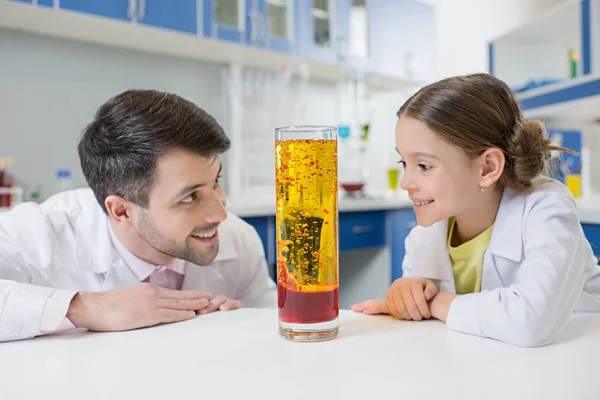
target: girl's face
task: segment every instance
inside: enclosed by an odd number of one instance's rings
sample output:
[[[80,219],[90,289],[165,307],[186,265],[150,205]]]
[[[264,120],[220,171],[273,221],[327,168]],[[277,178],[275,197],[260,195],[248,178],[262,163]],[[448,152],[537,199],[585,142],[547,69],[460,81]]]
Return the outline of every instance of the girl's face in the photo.
[[[408,116],[403,115],[398,120],[395,133],[396,147],[405,170],[402,178],[401,187],[408,191],[418,222],[421,226],[428,227],[435,223],[452,217],[467,216],[469,212],[479,208],[478,202],[482,199],[480,186],[482,167],[479,159],[471,160],[462,149],[441,139],[421,121]]]

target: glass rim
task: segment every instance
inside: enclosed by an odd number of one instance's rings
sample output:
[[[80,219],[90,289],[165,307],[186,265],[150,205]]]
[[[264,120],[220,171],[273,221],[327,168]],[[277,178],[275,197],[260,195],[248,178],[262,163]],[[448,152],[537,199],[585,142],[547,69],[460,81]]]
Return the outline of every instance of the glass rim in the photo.
[[[294,132],[302,132],[325,131],[337,131],[337,127],[333,126],[325,125],[292,125],[288,126],[283,126],[275,128],[275,132],[285,131]]]

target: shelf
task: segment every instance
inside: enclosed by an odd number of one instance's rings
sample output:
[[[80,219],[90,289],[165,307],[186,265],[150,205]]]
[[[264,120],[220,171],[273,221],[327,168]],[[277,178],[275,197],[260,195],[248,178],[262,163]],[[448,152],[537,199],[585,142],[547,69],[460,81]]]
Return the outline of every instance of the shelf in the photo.
[[[567,0],[552,8],[540,14],[536,18],[500,37],[493,41],[498,42],[521,44],[519,43],[543,44],[551,43],[559,45],[570,46],[577,44],[580,34],[580,0]]]
[[[600,120],[600,75],[593,75],[576,78],[571,80],[537,88],[515,95],[521,106],[526,118],[558,119],[563,120],[576,120],[580,122],[596,121]]]
[[[492,63],[492,73],[513,88],[519,88],[529,84],[533,81],[559,80],[571,78],[570,50],[576,51],[578,57],[578,75],[589,72],[589,42],[582,42],[583,32],[582,20],[584,14],[588,16],[589,4],[585,6],[580,0],[569,0],[561,3],[521,26],[490,42],[490,63]]]
[[[23,194],[23,188],[19,187],[0,187],[0,195],[9,195],[22,196]]]
[[[338,66],[307,60],[294,55],[279,53],[261,49],[158,28],[74,12],[34,6],[10,1],[0,1],[0,29],[5,29],[55,37],[80,42],[180,58],[224,64],[237,63],[247,66],[276,70],[287,64],[306,63],[310,72],[310,79],[337,82],[345,71]],[[373,73],[365,72],[365,80],[370,89],[377,90],[394,90],[422,86],[427,83]]]

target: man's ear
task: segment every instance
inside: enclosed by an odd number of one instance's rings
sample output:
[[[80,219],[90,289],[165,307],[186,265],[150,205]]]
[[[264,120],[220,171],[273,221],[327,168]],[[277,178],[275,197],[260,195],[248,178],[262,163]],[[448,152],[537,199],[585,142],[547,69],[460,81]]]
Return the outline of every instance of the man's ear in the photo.
[[[499,180],[503,173],[505,165],[505,154],[498,148],[493,147],[485,150],[479,158],[481,171],[481,175],[479,184],[481,188],[486,188],[491,186]]]
[[[106,209],[109,217],[117,223],[127,225],[132,224],[132,205],[129,201],[119,196],[115,195],[111,195],[106,197],[104,203]]]

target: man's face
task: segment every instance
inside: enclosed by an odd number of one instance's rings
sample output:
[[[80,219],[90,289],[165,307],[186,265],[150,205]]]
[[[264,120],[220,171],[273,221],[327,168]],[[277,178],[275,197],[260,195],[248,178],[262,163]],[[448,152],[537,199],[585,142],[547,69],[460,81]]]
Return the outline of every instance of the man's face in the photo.
[[[221,165],[218,157],[207,158],[184,150],[171,150],[158,159],[154,179],[154,184],[150,191],[148,209],[138,208],[134,222],[137,233],[145,242],[160,253],[204,266],[210,264],[215,258],[218,252],[218,226],[227,216],[225,209],[225,196],[219,181]]]

